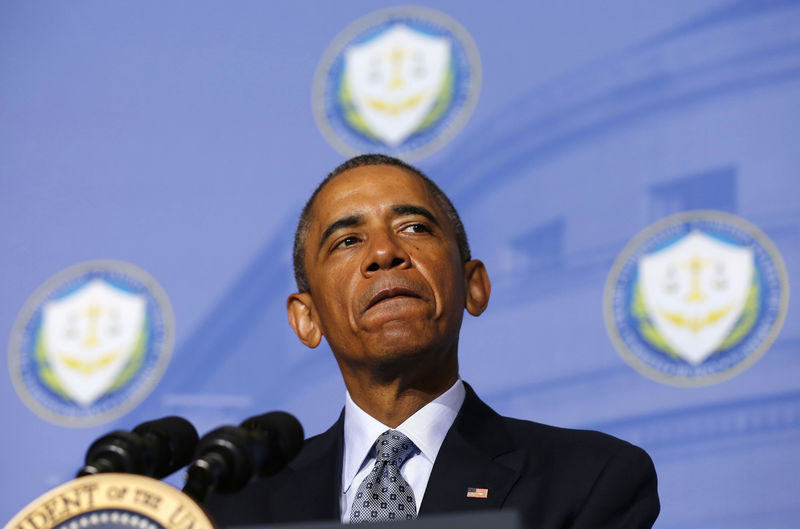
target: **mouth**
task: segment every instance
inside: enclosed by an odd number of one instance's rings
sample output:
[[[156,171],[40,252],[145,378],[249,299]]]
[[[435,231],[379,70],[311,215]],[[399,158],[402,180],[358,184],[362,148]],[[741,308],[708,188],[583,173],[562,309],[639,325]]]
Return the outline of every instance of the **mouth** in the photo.
[[[412,298],[421,299],[421,296],[411,289],[404,287],[391,287],[387,288],[383,288],[374,293],[369,299],[362,313],[367,311],[376,306],[388,300],[403,298]]]

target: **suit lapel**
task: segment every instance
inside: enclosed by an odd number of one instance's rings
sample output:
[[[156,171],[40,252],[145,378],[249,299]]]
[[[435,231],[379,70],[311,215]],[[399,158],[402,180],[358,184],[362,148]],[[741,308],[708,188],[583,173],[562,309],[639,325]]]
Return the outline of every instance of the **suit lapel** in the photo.
[[[514,443],[507,433],[502,418],[478,398],[470,386],[465,384],[467,392],[464,403],[453,425],[444,440],[432,470],[420,510],[420,515],[424,514],[500,508],[509,492],[520,476],[522,460],[515,451]],[[486,489],[488,495],[484,498],[467,496],[468,488]]]
[[[425,514],[491,509],[499,509],[521,473],[523,454],[516,449],[501,417],[478,398],[470,386],[465,383],[466,395],[464,403],[440,449],[430,477],[419,513]],[[308,443],[301,452],[289,465],[290,474],[279,489],[280,503],[285,514],[280,521],[339,519],[340,515],[341,478],[344,440],[343,413],[331,428]],[[467,497],[467,489],[487,489],[487,498]],[[314,502],[297,502],[297,498],[315,498]]]

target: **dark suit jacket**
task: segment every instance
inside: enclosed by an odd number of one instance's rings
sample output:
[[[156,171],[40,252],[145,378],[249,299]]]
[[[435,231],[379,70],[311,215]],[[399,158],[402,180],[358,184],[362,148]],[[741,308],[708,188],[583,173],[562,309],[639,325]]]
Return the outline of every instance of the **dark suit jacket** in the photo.
[[[524,526],[539,529],[562,528],[650,528],[659,513],[656,473],[650,458],[642,449],[600,432],[562,429],[531,422],[501,417],[479,399],[467,384],[466,399],[443,443],[434,465],[418,515],[488,509],[513,509],[519,512]],[[211,495],[204,505],[212,517],[224,528],[239,525],[318,520],[338,520],[343,446],[343,415],[331,429],[306,441],[300,453],[283,471],[272,477],[260,479],[235,495]],[[466,494],[468,487],[488,489],[488,498],[469,498]]]

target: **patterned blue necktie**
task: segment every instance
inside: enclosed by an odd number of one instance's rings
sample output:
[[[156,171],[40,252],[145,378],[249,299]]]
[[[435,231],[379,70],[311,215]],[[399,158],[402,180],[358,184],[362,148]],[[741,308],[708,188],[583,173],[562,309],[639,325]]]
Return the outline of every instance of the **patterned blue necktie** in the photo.
[[[388,430],[379,436],[376,442],[376,465],[359,486],[351,509],[350,523],[391,521],[415,518],[417,514],[416,504],[413,491],[407,482],[400,473],[400,467],[416,450],[414,443],[403,434],[395,430]]]

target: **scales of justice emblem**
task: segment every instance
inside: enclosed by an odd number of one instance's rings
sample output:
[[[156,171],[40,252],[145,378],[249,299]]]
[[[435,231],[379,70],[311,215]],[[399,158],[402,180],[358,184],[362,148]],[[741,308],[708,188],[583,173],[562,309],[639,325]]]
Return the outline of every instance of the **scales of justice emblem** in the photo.
[[[354,105],[369,131],[392,147],[398,146],[420,126],[428,115],[443,89],[447,76],[450,59],[450,43],[448,39],[425,35],[411,29],[403,24],[397,24],[377,38],[364,44],[350,47],[345,53],[345,81]]]
[[[45,303],[42,308],[41,348],[58,385],[69,398],[84,407],[92,404],[110,390],[136,351],[141,352],[145,341],[145,315],[146,299],[142,296],[121,291],[100,279],[94,279],[67,297]]]
[[[672,351],[695,366],[708,358],[724,340],[741,316],[752,287],[754,263],[752,249],[721,242],[699,231],[693,231],[674,245],[641,258],[638,268],[644,306],[657,331],[669,345]]]
[[[368,14],[347,27],[327,49],[316,71],[312,92],[312,105],[316,121],[326,139],[339,151],[349,156],[365,152],[382,152],[407,159],[417,159],[434,151],[452,139],[466,122],[477,101],[481,80],[481,67],[477,48],[467,31],[457,22],[443,13],[423,7],[394,7]]]
[[[144,271],[130,263],[110,260],[97,260],[77,264],[58,273],[38,288],[25,304],[13,327],[9,344],[9,370],[17,393],[30,409],[47,420],[65,426],[91,426],[117,418],[136,406],[158,383],[169,362],[174,342],[174,319],[168,298],[158,283]]]
[[[624,360],[641,373],[660,382],[682,386],[695,386],[716,383],[740,373],[758,360],[776,339],[785,318],[788,305],[788,277],[778,249],[758,227],[737,216],[714,210],[696,210],[679,213],[658,221],[638,234],[621,252],[611,269],[606,285],[603,305],[607,331],[614,345]]]

